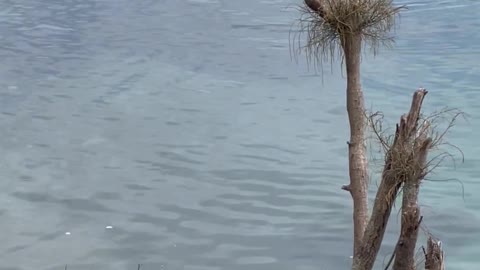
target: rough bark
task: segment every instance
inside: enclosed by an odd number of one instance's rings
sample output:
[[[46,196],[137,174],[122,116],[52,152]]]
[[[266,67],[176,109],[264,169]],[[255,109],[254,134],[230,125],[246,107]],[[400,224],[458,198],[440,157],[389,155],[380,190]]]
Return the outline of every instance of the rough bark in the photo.
[[[354,33],[345,30],[340,33],[341,45],[344,53],[347,77],[346,102],[350,128],[350,139],[348,143],[349,153],[349,172],[350,184],[342,186],[342,189],[349,191],[353,200],[354,245],[353,246],[353,255],[357,254],[361,241],[362,241],[368,216],[368,167],[366,155],[365,138],[365,127],[366,123],[365,116],[364,99],[361,87],[360,66],[361,57],[362,39],[361,33]],[[325,11],[321,0],[304,0],[305,4],[313,11],[324,17]]]
[[[421,220],[420,213],[420,209],[418,205],[418,196],[420,183],[425,173],[427,155],[432,143],[431,138],[427,138],[425,132],[420,132],[421,136],[416,140],[412,154],[411,174],[404,183],[403,192],[401,228],[401,232],[395,251],[395,259],[393,267],[394,270],[411,270],[415,269],[415,249],[418,236],[418,231]]]
[[[425,256],[425,269],[430,270],[443,270],[445,269],[444,262],[444,255],[439,241],[435,241],[432,237],[429,237],[427,244],[427,249],[426,253],[424,250]]]
[[[364,236],[361,242],[358,252],[354,258],[352,268],[354,270],[365,270],[372,269],[383,239],[386,228],[395,199],[401,186],[410,178],[415,179],[415,173],[405,169],[405,162],[415,163],[415,153],[411,153],[409,149],[413,149],[415,144],[413,140],[417,134],[417,126],[421,108],[424,97],[428,92],[424,89],[419,89],[414,94],[410,110],[408,114],[402,116],[396,130],[394,141],[389,150],[386,156],[386,161],[382,175],[382,179],[377,192],[373,208],[373,211],[365,230]],[[412,157],[411,161],[405,158]],[[409,193],[408,196],[416,194]]]
[[[361,87],[360,69],[361,53],[361,44],[362,40],[360,35],[352,34],[348,34],[342,39],[342,44],[345,55],[345,61],[347,76],[346,102],[350,128],[350,139],[348,143],[349,155],[349,170],[350,184],[342,188],[349,191],[353,200],[354,245],[353,254],[357,254],[361,241],[362,241],[368,216],[368,200],[367,196],[368,186],[368,177],[365,141],[365,127],[366,123],[365,116],[364,99]]]
[[[393,267],[394,270],[415,270],[415,248],[418,236],[418,232],[420,216],[419,213],[420,212],[418,207],[410,206],[408,210],[401,209],[403,210],[402,217],[401,233],[394,252],[395,259]],[[408,191],[411,197],[415,196],[415,187]],[[403,204],[405,206],[405,200]],[[405,193],[405,187],[404,190]]]

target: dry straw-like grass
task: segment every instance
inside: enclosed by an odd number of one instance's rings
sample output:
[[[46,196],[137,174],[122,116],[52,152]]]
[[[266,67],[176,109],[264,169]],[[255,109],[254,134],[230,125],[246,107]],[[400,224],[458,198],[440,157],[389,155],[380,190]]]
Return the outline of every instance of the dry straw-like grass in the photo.
[[[291,51],[296,59],[304,51],[309,66],[312,62],[315,67],[321,67],[324,60],[334,62],[338,58],[343,61],[343,57],[342,40],[348,35],[360,35],[364,44],[372,50],[375,55],[378,49],[383,46],[388,47],[393,44],[394,39],[391,32],[395,25],[395,19],[399,13],[405,6],[394,7],[393,0],[308,0],[302,5],[298,7],[301,14],[299,21],[298,19],[299,30],[289,37],[291,41],[290,45]],[[314,10],[305,3],[306,2],[313,3],[320,5],[320,9]],[[306,34],[306,41],[303,40]]]
[[[410,112],[402,116],[394,134],[390,134],[384,126],[384,119],[382,114],[377,112],[367,116],[369,126],[384,155],[384,165],[381,183],[386,185],[385,193],[380,193],[380,196],[384,196],[382,201],[392,206],[400,192],[404,190],[402,207],[410,207],[408,211],[419,211],[417,198],[408,197],[413,191],[418,189],[425,177],[447,159],[455,160],[453,155],[442,148],[447,145],[460,152],[463,162],[463,153],[459,148],[446,142],[444,138],[459,117],[464,116],[464,113],[456,109],[444,109],[425,117],[421,112],[422,100],[427,93],[426,89],[418,89],[415,94]],[[402,233],[404,224],[415,224],[429,236],[427,252],[422,248],[423,254],[417,252],[414,259],[416,263],[415,269],[423,269],[423,265],[443,264],[443,252],[439,241],[434,238],[422,222],[423,217],[413,212],[406,214],[402,212]],[[388,269],[397,253],[398,243],[384,269]],[[435,150],[439,152],[427,159],[427,155]],[[432,269],[444,269],[440,267]]]
[[[459,153],[462,161],[464,160],[463,153],[458,147],[445,141],[445,137],[458,118],[465,116],[463,112],[457,109],[449,109],[447,108],[433,113],[428,116],[420,115],[417,123],[415,134],[403,141],[401,145],[394,145],[396,134],[387,134],[391,129],[384,127],[384,118],[382,113],[378,112],[368,115],[367,121],[372,132],[372,136],[376,139],[380,148],[384,155],[382,164],[391,163],[390,168],[395,168],[394,171],[389,171],[392,175],[396,175],[396,181],[403,182],[407,179],[416,178],[424,179],[439,166],[449,159],[455,165],[455,157],[447,148],[455,150]],[[424,155],[428,153],[436,153],[427,160],[418,160],[419,155]]]

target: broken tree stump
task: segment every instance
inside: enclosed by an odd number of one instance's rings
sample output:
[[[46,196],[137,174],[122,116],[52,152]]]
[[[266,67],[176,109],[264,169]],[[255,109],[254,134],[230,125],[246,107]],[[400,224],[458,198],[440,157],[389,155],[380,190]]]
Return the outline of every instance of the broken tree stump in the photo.
[[[441,242],[434,239],[430,236],[427,242],[427,251],[424,250],[425,260],[425,269],[430,270],[443,270],[445,269],[444,262],[444,254],[441,246]]]
[[[359,251],[354,258],[352,269],[359,270],[372,269],[382,242],[394,202],[400,189],[404,187],[403,206],[405,211],[402,217],[402,232],[395,253],[400,256],[395,256],[394,269],[413,269],[414,263],[414,252],[417,239],[420,216],[417,200],[420,182],[425,177],[426,160],[427,154],[431,147],[432,139],[428,137],[429,126],[425,122],[419,127],[418,122],[424,97],[428,93],[426,89],[420,88],[414,94],[409,112],[401,117],[400,122],[396,127],[395,136],[392,145],[388,145],[382,177],[376,196],[371,217],[367,225]]]
[[[421,221],[420,210],[418,203],[418,195],[421,182],[426,174],[427,168],[427,155],[432,145],[432,138],[429,137],[430,126],[428,122],[424,121],[420,127],[416,124],[411,127],[415,135],[411,137],[411,141],[404,141],[401,143],[408,143],[402,149],[403,153],[400,155],[405,155],[403,159],[405,168],[402,172],[405,177],[403,187],[403,192],[401,218],[401,232],[394,252],[395,258],[393,266],[393,270],[408,270],[415,269],[415,248]],[[425,89],[416,91],[413,99],[412,108],[420,108],[423,99],[427,92]],[[418,113],[416,110],[414,115],[409,114],[406,118],[412,121],[418,122]],[[420,103],[415,106],[415,102]]]

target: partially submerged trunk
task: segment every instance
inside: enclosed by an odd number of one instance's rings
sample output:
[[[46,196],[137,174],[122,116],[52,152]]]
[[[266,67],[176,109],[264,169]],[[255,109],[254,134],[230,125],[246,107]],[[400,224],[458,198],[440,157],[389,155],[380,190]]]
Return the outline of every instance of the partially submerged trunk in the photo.
[[[353,254],[356,255],[363,237],[368,216],[368,200],[367,196],[368,186],[368,177],[365,140],[365,129],[366,123],[363,93],[361,87],[360,69],[361,47],[362,40],[360,35],[349,34],[342,40],[342,44],[345,54],[345,61],[347,76],[347,96],[346,94],[348,116],[350,125],[350,141],[348,142],[349,154],[349,168],[350,184],[342,188],[350,192],[353,199],[354,246]]]
[[[414,94],[410,110],[407,115],[402,116],[396,130],[394,141],[387,153],[383,174],[376,196],[371,217],[366,227],[359,251],[354,258],[352,269],[357,270],[365,270],[372,269],[382,242],[386,228],[395,199],[400,189],[404,185],[402,224],[402,232],[396,248],[396,254],[395,269],[412,269],[414,256],[415,245],[418,233],[419,213],[417,202],[419,184],[424,177],[426,165],[426,156],[431,144],[431,139],[425,136],[425,130],[418,132],[418,121],[423,100],[427,93],[426,89],[419,89]]]

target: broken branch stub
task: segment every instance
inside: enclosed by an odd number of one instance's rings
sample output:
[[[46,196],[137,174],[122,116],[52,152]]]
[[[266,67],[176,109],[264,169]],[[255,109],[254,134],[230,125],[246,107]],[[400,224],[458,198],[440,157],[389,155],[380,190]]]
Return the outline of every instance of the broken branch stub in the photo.
[[[394,270],[404,270],[414,269],[415,263],[415,248],[418,237],[418,231],[420,223],[420,209],[418,205],[418,198],[420,183],[426,173],[427,167],[427,155],[432,145],[432,139],[428,135],[429,129],[423,127],[419,130],[414,130],[417,134],[412,143],[412,149],[408,175],[404,184],[403,189],[401,224],[401,232],[395,250],[395,259],[393,267]],[[429,126],[427,122],[423,124]]]
[[[425,269],[430,270],[443,270],[445,269],[444,262],[444,255],[443,251],[441,247],[441,242],[435,240],[431,237],[429,237],[427,244],[427,250],[425,254]]]
[[[419,215],[418,207],[416,204],[416,199],[418,195],[418,189],[417,184],[423,176],[425,167],[421,165],[426,163],[426,154],[430,147],[431,139],[418,132],[418,121],[420,117],[421,108],[425,95],[429,92],[421,87],[414,93],[410,109],[408,114],[402,116],[396,130],[395,137],[386,154],[386,158],[381,182],[378,189],[375,200],[371,217],[367,225],[358,254],[355,254],[352,269],[359,270],[372,269],[383,239],[386,228],[394,202],[401,187],[405,184],[410,188],[407,196],[406,207],[412,209],[408,212],[413,214],[412,216],[408,215],[404,218],[414,221],[413,225],[418,225]],[[405,231],[409,230],[417,231],[419,228],[411,227],[406,227]],[[416,240],[416,236],[409,238],[404,240],[410,242]],[[418,144],[418,140],[424,140],[424,143]],[[415,145],[419,145],[416,150]]]
[[[432,145],[432,139],[428,135],[430,125],[425,121],[419,129],[418,124],[418,118],[413,118],[421,113],[416,109],[421,109],[413,104],[414,111],[410,111],[407,117],[407,123],[416,123],[416,125],[408,127],[410,134],[414,134],[411,141],[407,147],[403,148],[408,158],[406,164],[408,169],[405,170],[406,176],[403,189],[401,225],[401,232],[394,252],[395,258],[393,270],[414,269],[415,263],[415,248],[418,237],[418,231],[420,223],[420,209],[418,205],[418,198],[420,183],[426,173],[427,167],[427,155]],[[423,100],[424,95],[420,97]]]

